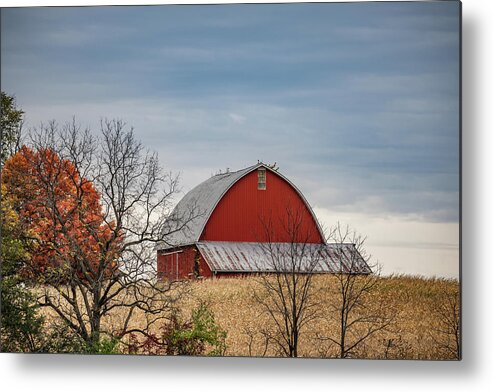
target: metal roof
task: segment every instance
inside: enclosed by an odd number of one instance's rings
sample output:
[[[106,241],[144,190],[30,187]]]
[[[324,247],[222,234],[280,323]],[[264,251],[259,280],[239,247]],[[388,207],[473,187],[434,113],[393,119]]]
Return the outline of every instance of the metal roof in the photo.
[[[294,265],[297,272],[330,273],[335,273],[339,272],[365,274],[372,273],[370,268],[353,244],[306,244],[272,243],[230,242],[203,241],[196,244],[200,252],[213,272],[275,272],[285,270],[291,270]]]
[[[277,174],[291,185],[301,197],[309,209],[321,234],[322,231],[314,213],[309,204],[300,191],[284,176],[263,163],[257,164],[235,172],[229,172],[216,175],[198,185],[186,194],[176,206],[166,222],[165,229],[172,234],[168,235],[165,243],[158,244],[156,248],[159,250],[188,245],[196,243],[199,239],[202,232],[209,218],[216,206],[228,190],[240,179],[244,176],[260,167],[264,167],[268,170]],[[187,222],[185,227],[183,227],[183,222]]]

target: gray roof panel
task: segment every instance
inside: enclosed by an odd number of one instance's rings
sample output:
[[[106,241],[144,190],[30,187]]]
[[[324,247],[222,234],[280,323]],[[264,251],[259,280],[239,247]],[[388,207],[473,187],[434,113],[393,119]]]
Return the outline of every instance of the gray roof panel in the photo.
[[[307,244],[273,243],[231,242],[201,241],[196,244],[212,271],[217,272],[279,272],[285,270],[290,271],[294,264],[297,272],[330,273],[345,273],[368,274],[372,271],[361,255],[356,249],[354,245],[349,243],[339,244]]]

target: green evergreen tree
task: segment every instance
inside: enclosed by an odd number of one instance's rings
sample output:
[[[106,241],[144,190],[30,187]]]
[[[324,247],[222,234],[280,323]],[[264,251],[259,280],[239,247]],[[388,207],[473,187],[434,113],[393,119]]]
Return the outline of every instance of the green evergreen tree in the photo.
[[[17,108],[14,96],[10,96],[3,92],[1,92],[1,104],[0,108],[1,112],[1,119],[0,124],[1,134],[0,141],[1,139],[0,162],[2,166],[6,159],[14,153],[18,149],[20,140],[23,117],[24,112]]]

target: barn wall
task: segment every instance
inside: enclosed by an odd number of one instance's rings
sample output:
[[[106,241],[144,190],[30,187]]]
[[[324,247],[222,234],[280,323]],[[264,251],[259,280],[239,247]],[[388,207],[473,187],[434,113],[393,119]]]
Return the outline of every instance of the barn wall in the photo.
[[[300,229],[295,240],[299,242],[319,243],[323,240],[313,216],[296,190],[286,181],[275,173],[267,170],[266,175],[266,190],[258,190],[258,184],[257,169],[244,177],[231,187],[218,204],[209,219],[201,235],[200,240],[209,241],[267,242],[291,242],[294,236],[286,229],[289,221],[293,221],[298,219],[288,219],[288,211],[293,215],[300,217]],[[266,229],[262,222],[271,222],[271,229]]]
[[[173,280],[178,279],[183,279],[194,278],[195,259],[198,257],[199,269],[199,276],[206,277],[212,277],[212,272],[200,253],[194,245],[180,249],[181,252],[171,253],[166,253],[158,252],[157,260],[158,274],[158,279],[169,279]]]

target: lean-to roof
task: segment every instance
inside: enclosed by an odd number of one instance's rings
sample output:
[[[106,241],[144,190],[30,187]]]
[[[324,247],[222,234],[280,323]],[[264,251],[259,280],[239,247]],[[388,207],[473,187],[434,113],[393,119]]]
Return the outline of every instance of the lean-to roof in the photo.
[[[213,272],[233,272],[237,273],[248,272],[280,272],[291,271],[294,267],[297,272],[324,273],[344,273],[367,274],[372,273],[370,268],[353,244],[306,244],[272,243],[233,242],[201,241],[197,243],[197,247]]]

